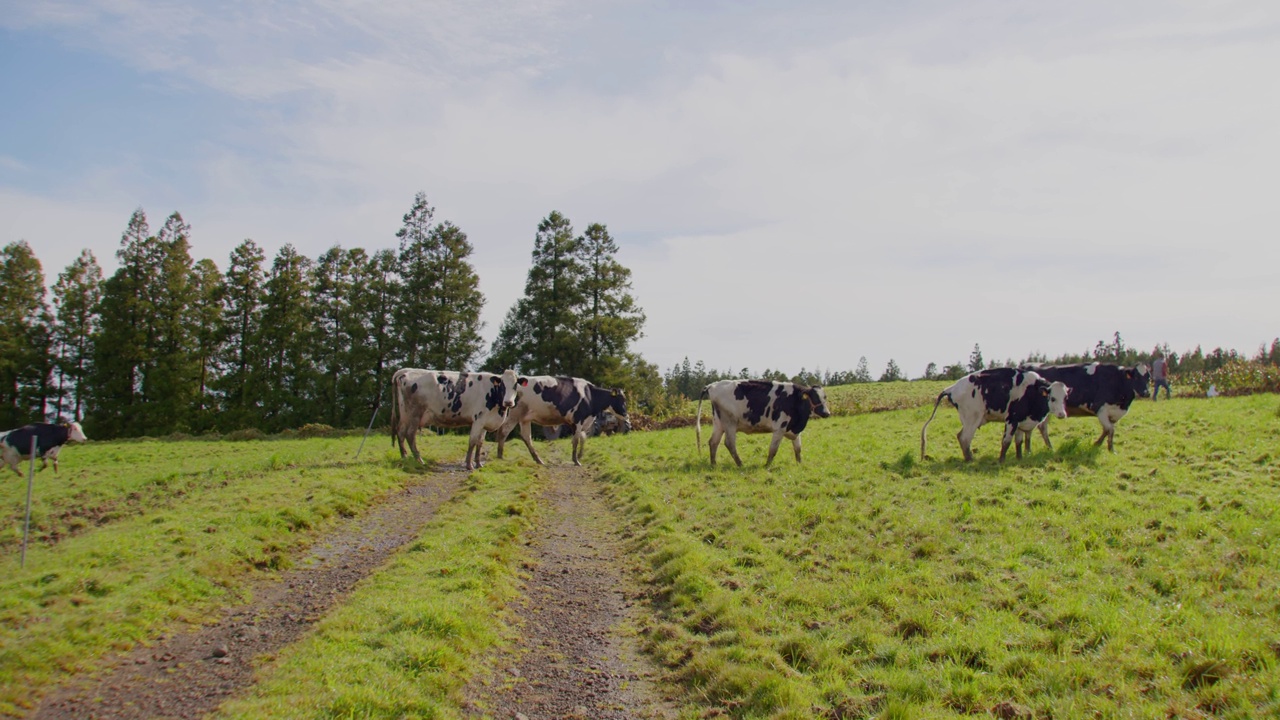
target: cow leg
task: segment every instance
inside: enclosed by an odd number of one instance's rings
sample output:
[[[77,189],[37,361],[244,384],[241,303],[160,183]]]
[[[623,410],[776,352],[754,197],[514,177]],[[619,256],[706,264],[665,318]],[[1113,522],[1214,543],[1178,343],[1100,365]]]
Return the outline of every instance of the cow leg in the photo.
[[[972,461],[974,457],[971,451],[971,443],[977,428],[963,427],[957,434],[957,438],[961,448],[965,461]]]
[[[1097,417],[1103,429],[1099,437],[1095,442],[1095,446],[1100,446],[1104,439],[1107,441],[1107,446],[1108,450],[1113,452],[1113,441],[1115,430],[1115,425],[1108,416],[1105,409],[1098,413]]]
[[[504,450],[505,442],[507,438],[518,423],[512,422],[509,420],[502,424],[496,432],[496,457],[500,459],[504,458]]]
[[[725,435],[724,440],[726,448],[730,453],[738,467],[742,467],[743,465],[736,448],[736,438],[737,428],[733,426],[727,426],[724,431]]]
[[[408,439],[409,447],[415,460],[420,464],[424,464],[418,448],[416,442],[418,434],[418,429],[415,429],[408,434]]]
[[[765,465],[766,467],[770,466],[780,445],[780,443],[785,433],[786,432],[780,429],[773,433],[768,454]]]
[[[1039,424],[1038,427],[1045,444],[1048,449],[1052,450],[1052,446],[1047,429],[1048,423],[1047,419]],[[1031,439],[1028,436],[1028,445]]]
[[[520,424],[520,431],[522,439],[536,463],[540,465],[544,464],[537,453],[531,441],[531,423],[523,420]]]
[[[1009,446],[1016,436],[1016,427],[1006,424],[1001,443],[1001,451],[999,457],[999,462],[1003,463],[1005,459]],[[1020,458],[1021,449],[1019,445],[1017,451]]]
[[[797,464],[801,463],[801,442],[800,435],[796,434],[792,439],[795,457]]]
[[[584,421],[574,426],[574,432],[572,440],[572,458],[575,466],[581,466],[580,460],[585,450],[585,444],[588,421]]]
[[[714,422],[712,434],[709,441],[710,463],[713,468],[716,464],[716,457],[719,444],[724,433],[724,427],[718,422]]]

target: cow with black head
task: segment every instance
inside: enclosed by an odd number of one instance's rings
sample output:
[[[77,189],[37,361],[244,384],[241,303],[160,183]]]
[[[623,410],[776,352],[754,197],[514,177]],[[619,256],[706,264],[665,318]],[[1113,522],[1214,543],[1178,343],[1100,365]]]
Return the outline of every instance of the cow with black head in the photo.
[[[801,462],[801,432],[806,428],[812,414],[824,418],[831,416],[821,386],[806,386],[798,383],[763,380],[723,380],[706,386],[700,395],[695,425],[697,445],[701,447],[700,431],[702,399],[710,399],[713,429],[709,443],[711,466],[715,466],[718,447],[722,437],[726,447],[739,467],[743,465],[736,448],[736,436],[738,432],[750,434],[769,433],[773,435],[765,466],[771,465],[784,436],[792,441],[796,462]]]

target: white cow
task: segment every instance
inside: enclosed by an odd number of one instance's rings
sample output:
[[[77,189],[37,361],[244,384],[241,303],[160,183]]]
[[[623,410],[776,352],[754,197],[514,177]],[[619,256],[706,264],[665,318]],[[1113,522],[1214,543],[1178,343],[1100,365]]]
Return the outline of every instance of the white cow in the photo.
[[[739,467],[743,465],[736,450],[736,433],[773,433],[766,464],[770,466],[784,436],[792,440],[796,462],[801,462],[801,435],[812,413],[823,419],[830,416],[821,386],[807,386],[795,383],[763,380],[722,380],[706,386],[700,395],[695,425],[698,446],[701,447],[700,435],[701,403],[704,398],[710,398],[713,424],[713,432],[709,442],[711,466],[715,467],[717,450],[722,436],[726,447]]]
[[[947,397],[958,410],[962,425],[957,437],[966,461],[972,461],[971,442],[978,428],[988,421],[1002,421],[1005,426],[999,459],[1003,463],[1010,443],[1028,435],[1051,414],[1060,418],[1067,417],[1066,404],[1068,389],[1062,382],[1049,382],[1035,372],[1008,368],[994,368],[971,373],[944,390],[937,397],[933,412],[921,430],[921,460],[926,457],[927,428],[933,418],[942,399]],[[1020,441],[1016,445],[1017,458],[1022,458],[1022,447]]]
[[[392,439],[400,443],[401,455],[405,456],[404,443],[406,438],[415,458],[422,462],[416,443],[418,429],[429,425],[439,427],[471,427],[466,463],[467,470],[482,467],[482,452],[485,432],[498,431],[508,412],[516,404],[516,387],[528,381],[509,369],[500,374],[484,372],[455,372],[404,368],[393,374],[393,397]]]

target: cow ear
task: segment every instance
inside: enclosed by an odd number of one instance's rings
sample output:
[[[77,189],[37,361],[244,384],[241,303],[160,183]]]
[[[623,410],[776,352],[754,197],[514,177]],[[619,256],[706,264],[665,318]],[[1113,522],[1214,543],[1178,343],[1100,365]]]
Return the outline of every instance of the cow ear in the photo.
[[[1133,379],[1135,375],[1134,370],[1132,369],[1127,369],[1126,371],[1126,375],[1128,379]]]
[[[501,385],[502,381],[501,377],[495,376],[490,380],[495,387]]]
[[[519,377],[516,382],[521,386],[527,386],[529,381],[527,377]]]
[[[442,374],[437,376],[437,381],[440,385],[441,384],[445,383],[448,379],[445,375]],[[415,385],[416,387],[416,382]]]

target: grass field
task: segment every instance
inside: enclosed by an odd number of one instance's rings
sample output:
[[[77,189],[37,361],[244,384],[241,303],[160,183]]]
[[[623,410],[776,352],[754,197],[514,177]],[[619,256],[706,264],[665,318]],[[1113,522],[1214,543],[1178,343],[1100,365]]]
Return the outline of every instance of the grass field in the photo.
[[[915,460],[926,409],[814,421],[805,434],[805,466],[798,467],[782,452],[772,469],[762,468],[768,436],[739,437],[746,468],[711,468],[687,429],[645,434],[608,447],[602,471],[649,561],[657,615],[647,633],[651,650],[700,701],[742,717],[945,717],[990,712],[1010,717],[1259,717],[1280,715],[1280,505],[1280,422],[1275,395],[1138,404],[1121,424],[1114,456],[1091,447],[1098,423],[1083,418],[1053,424],[1057,453],[1037,447],[1028,460],[997,465],[998,425],[978,432],[978,462],[965,466],[953,436],[959,425],[954,410],[934,421],[930,462]]]
[[[753,718],[954,717],[990,713],[1003,717],[1264,717],[1280,715],[1280,405],[1275,395],[1137,404],[1120,425],[1114,455],[1091,447],[1099,428],[1092,418],[1053,422],[1054,452],[1035,442],[1031,457],[998,465],[999,426],[979,430],[972,465],[960,462],[955,411],[943,407],[930,428],[930,461],[918,461],[919,431],[942,384],[906,383],[830,393],[848,415],[813,421],[805,433],[805,465],[797,466],[786,451],[764,470],[768,436],[739,436],[745,466],[711,469],[690,428],[591,439],[586,457],[613,498],[619,521],[645,563],[652,613],[643,632],[647,648],[703,714]],[[261,441],[92,443],[66,449],[61,476],[39,474],[35,520],[41,538],[19,570],[18,547],[25,483],[11,476],[0,488],[0,715],[21,716],[49,685],[100,667],[104,658],[242,601],[254,580],[274,576],[334,524],[423,475],[387,450],[385,436],[374,438],[359,463],[351,459],[360,438]],[[516,593],[522,532],[539,517],[537,472],[522,452],[476,472],[421,536],[317,625],[313,635],[262,662],[258,685],[224,709],[228,717],[461,717],[461,685],[511,639],[502,605]],[[466,438],[449,436],[424,442],[429,457],[460,461]]]
[[[338,518],[360,514],[369,504],[427,472],[391,454],[383,436],[372,439],[358,462],[352,460],[360,438],[226,442],[99,442],[65,449],[57,478],[49,471],[38,473],[32,543],[24,570],[18,566],[26,483],[12,476],[0,484],[0,500],[5,522],[0,548],[0,715],[22,715],[52,683],[99,668],[105,656],[148,642],[160,634],[213,617],[220,608],[244,601],[254,580],[270,577],[285,568]],[[457,573],[445,579],[446,585],[473,584],[484,601],[501,598],[511,585],[492,573],[493,560],[522,513],[519,496],[532,477],[526,462],[494,468],[508,471],[495,495],[468,492],[459,502],[470,509],[464,534],[449,534],[445,542],[459,542],[469,534],[486,533],[452,561]],[[496,641],[500,624],[489,615],[472,613],[485,628],[453,633],[458,643],[480,646]],[[449,436],[424,443],[442,458],[459,460],[465,451],[466,438]],[[448,601],[460,612],[477,599],[455,591]],[[443,646],[422,647],[420,652],[449,661]],[[328,694],[335,703],[361,703],[342,693]],[[416,584],[423,588],[441,580],[437,567],[434,576]],[[447,697],[449,688],[438,688],[434,697]],[[409,551],[406,558],[423,558],[421,553]]]

